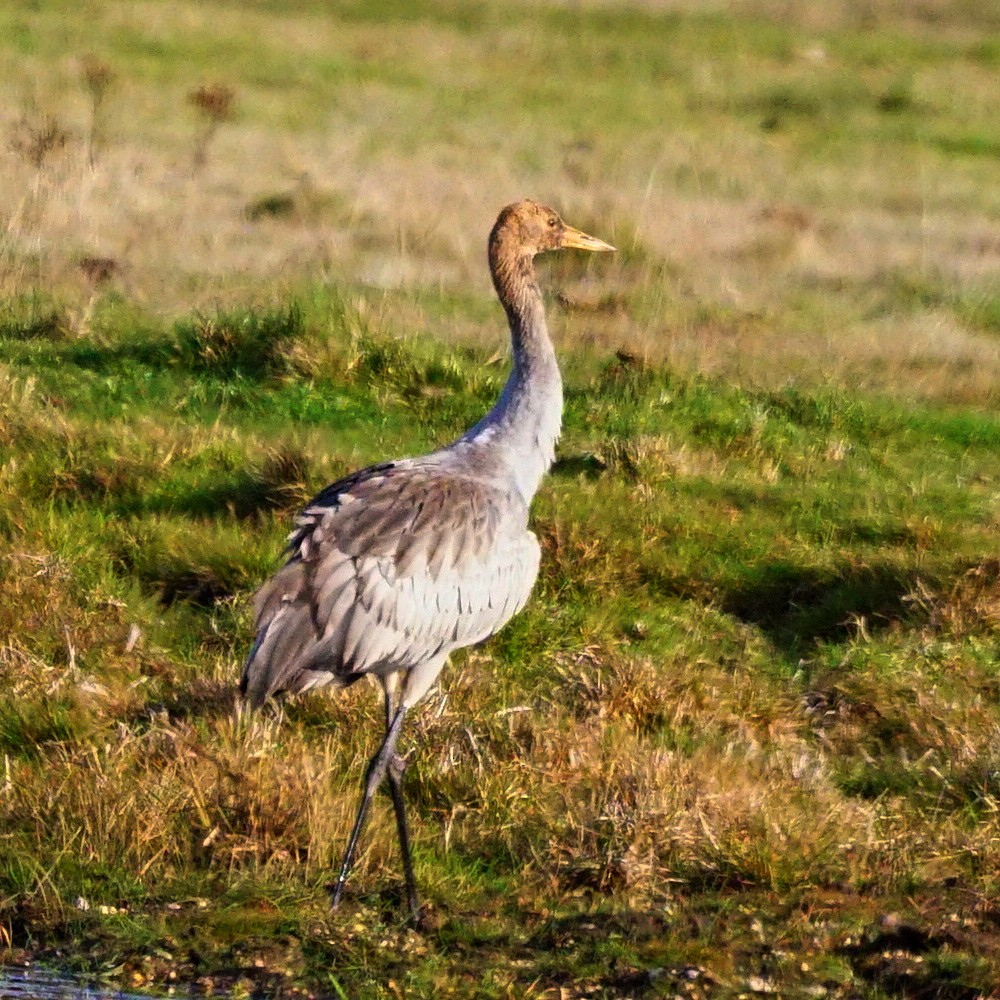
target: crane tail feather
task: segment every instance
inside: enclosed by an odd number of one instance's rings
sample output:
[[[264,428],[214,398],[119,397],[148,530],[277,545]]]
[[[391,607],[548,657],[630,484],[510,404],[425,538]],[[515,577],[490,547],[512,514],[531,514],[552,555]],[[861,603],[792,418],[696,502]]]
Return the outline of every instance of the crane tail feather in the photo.
[[[245,662],[240,682],[240,695],[253,707],[261,707],[268,697],[286,691],[292,691],[315,685],[307,682],[300,665],[316,641],[307,608],[296,602],[281,607],[273,617],[259,629],[254,643]]]

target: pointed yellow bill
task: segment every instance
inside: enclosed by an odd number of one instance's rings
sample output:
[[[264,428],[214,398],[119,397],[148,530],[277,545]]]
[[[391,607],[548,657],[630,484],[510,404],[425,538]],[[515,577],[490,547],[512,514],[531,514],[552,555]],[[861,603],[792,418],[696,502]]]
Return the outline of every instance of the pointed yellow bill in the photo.
[[[561,242],[562,248],[572,248],[590,251],[616,251],[615,247],[607,243],[570,226],[565,226]]]

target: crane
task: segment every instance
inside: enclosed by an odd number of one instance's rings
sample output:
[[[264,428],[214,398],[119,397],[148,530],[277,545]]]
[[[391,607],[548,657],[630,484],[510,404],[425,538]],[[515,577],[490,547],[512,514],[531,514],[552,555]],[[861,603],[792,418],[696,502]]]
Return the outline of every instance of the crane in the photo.
[[[491,637],[525,605],[538,574],[541,547],[528,526],[530,504],[551,464],[561,425],[563,385],[532,260],[538,253],[566,248],[609,252],[616,248],[564,223],[556,211],[526,199],[501,210],[488,241],[488,259],[494,286],[509,320],[513,352],[512,370],[497,402],[481,420],[453,442],[427,455],[371,465],[326,487],[303,510],[289,539],[287,562],[260,589],[254,599],[256,638],[243,668],[240,687],[244,700],[257,707],[273,696],[327,686],[344,687],[367,675],[380,683],[384,698],[386,735],[367,766],[360,803],[332,895],[333,908],[339,905],[371,800],[387,778],[396,818],[409,910],[416,923],[420,915],[402,787],[405,760],[395,751],[406,714],[428,691],[453,651]]]

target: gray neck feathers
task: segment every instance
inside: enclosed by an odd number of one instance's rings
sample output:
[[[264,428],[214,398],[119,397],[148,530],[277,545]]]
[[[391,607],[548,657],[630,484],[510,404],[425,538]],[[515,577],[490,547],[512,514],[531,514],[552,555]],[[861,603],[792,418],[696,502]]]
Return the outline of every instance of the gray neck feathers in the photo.
[[[534,495],[554,459],[555,445],[560,432],[562,409],[562,384],[555,353],[548,335],[543,304],[530,255],[513,252],[512,246],[495,234],[490,244],[490,262],[495,286],[510,323],[513,353],[513,368],[499,399],[487,415],[460,439],[484,452],[497,472],[510,479],[528,503]]]

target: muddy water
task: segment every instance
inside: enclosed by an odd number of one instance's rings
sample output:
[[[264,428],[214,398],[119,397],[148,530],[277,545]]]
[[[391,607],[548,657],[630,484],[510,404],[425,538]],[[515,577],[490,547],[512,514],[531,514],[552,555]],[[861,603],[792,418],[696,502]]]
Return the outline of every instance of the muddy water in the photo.
[[[99,986],[85,985],[79,982],[37,969],[0,968],[0,1000],[148,1000],[148,997]]]

